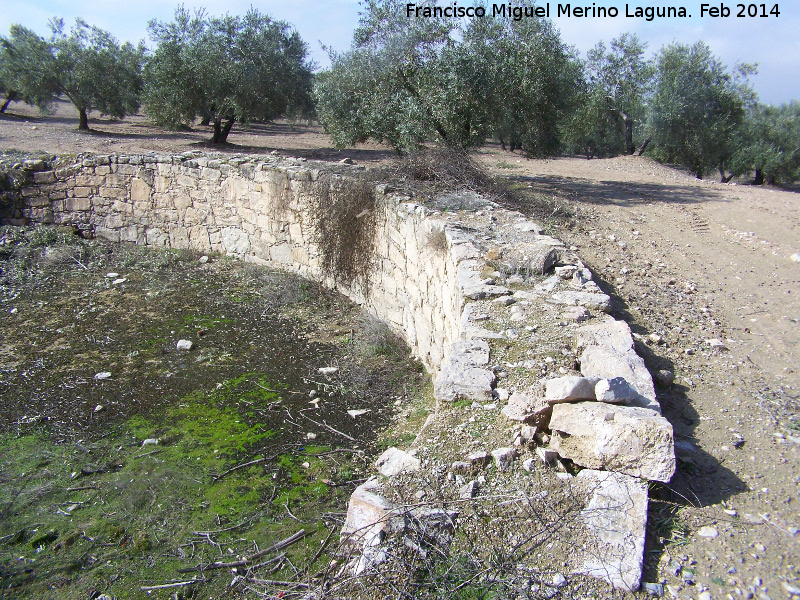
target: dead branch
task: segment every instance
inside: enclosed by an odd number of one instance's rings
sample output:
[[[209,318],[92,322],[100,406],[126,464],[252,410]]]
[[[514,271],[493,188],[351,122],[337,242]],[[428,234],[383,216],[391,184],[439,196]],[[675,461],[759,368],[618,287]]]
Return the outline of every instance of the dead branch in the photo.
[[[280,541],[265,549],[247,557],[241,560],[227,563],[219,562],[212,563],[205,565],[200,564],[194,567],[183,568],[178,570],[179,573],[184,573],[217,569],[225,569],[245,566],[249,563],[271,552],[290,546],[310,534],[306,530],[302,529],[289,537]]]
[[[356,443],[356,439],[346,434],[335,429],[324,422],[320,423],[312,419],[306,415],[301,411],[299,414],[319,427],[323,427],[334,433],[338,434]]]
[[[204,579],[195,579],[187,581],[178,582],[153,586],[141,586],[140,589],[142,591],[152,591],[156,590],[176,588],[191,585],[198,583],[204,583],[207,581]]]

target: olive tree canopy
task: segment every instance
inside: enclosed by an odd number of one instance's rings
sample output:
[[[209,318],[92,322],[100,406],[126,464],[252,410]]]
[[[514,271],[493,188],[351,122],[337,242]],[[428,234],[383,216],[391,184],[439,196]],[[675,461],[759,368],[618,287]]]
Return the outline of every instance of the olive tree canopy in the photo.
[[[291,113],[309,114],[312,109],[310,98],[312,66],[306,59],[307,47],[297,33],[286,22],[276,21],[252,8],[243,16],[207,17],[202,10],[191,14],[182,7],[175,11],[174,21],[170,23],[151,21],[149,31],[157,46],[145,67],[145,109],[156,123],[174,128],[183,125],[191,125],[198,116],[214,125],[213,143],[225,143],[234,123],[271,119]]]

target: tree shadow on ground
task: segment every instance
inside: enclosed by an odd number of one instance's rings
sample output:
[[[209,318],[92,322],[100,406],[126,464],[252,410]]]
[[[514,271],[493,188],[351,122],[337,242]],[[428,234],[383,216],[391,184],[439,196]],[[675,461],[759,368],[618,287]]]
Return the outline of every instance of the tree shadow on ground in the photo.
[[[534,177],[518,176],[511,176],[507,179],[527,185],[529,191],[535,194],[555,195],[559,197],[584,203],[602,205],[616,205],[629,208],[641,204],[652,203],[695,204],[710,200],[720,201],[725,199],[715,190],[702,186],[611,181],[596,181],[584,179],[551,175],[543,175]]]

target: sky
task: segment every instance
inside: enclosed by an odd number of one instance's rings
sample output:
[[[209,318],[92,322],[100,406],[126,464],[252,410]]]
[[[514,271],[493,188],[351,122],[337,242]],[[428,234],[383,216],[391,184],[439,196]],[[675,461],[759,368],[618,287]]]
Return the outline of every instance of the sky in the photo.
[[[608,41],[625,32],[636,33],[652,53],[672,41],[690,44],[702,39],[728,67],[740,62],[758,63],[759,73],[750,80],[763,102],[776,105],[800,97],[800,1],[788,0],[777,3],[780,16],[756,17],[737,17],[737,3],[728,1],[704,3],[697,0],[641,0],[626,3],[612,0],[586,0],[578,3],[537,0],[536,6],[550,6],[550,15],[566,43],[574,46],[583,54],[599,40]],[[178,2],[159,0],[116,1],[78,0],[0,0],[0,33],[7,34],[10,24],[19,23],[45,36],[48,32],[47,21],[54,16],[63,17],[69,24],[76,16],[107,30],[121,41],[147,41],[147,24],[150,19],[169,21]],[[212,15],[244,13],[252,6],[272,17],[292,23],[309,46],[310,55],[321,68],[329,64],[323,45],[338,51],[348,50],[358,20],[359,0],[183,0],[186,8],[203,7]],[[663,18],[629,17],[625,14],[647,6],[684,7],[687,17]],[[589,16],[557,16],[558,5],[589,7]],[[729,17],[700,16],[703,3],[710,7],[727,6],[731,11]],[[618,8],[617,17],[591,17],[591,6]],[[455,0],[460,7],[473,6],[473,0]],[[777,4],[768,1],[765,5],[768,13]],[[452,5],[454,1],[448,0],[442,5]]]

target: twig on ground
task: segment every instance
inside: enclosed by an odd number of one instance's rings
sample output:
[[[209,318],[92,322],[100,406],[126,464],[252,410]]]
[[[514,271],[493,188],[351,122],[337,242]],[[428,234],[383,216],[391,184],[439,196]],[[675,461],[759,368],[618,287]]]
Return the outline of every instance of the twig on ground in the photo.
[[[198,583],[205,583],[206,579],[194,579],[188,581],[178,582],[153,586],[141,586],[140,589],[142,591],[152,591],[156,590],[176,588],[191,585]]]
[[[178,572],[183,573],[216,569],[231,568],[245,566],[249,563],[271,552],[290,546],[310,534],[306,530],[302,529],[291,536],[274,544],[266,549],[260,551],[241,560],[226,563],[218,562],[179,569]]]
[[[300,411],[301,416],[302,416],[316,425],[320,427],[323,427],[334,433],[338,434],[356,443],[356,439],[346,434],[335,429],[323,421],[322,423],[317,422],[306,415]]]

